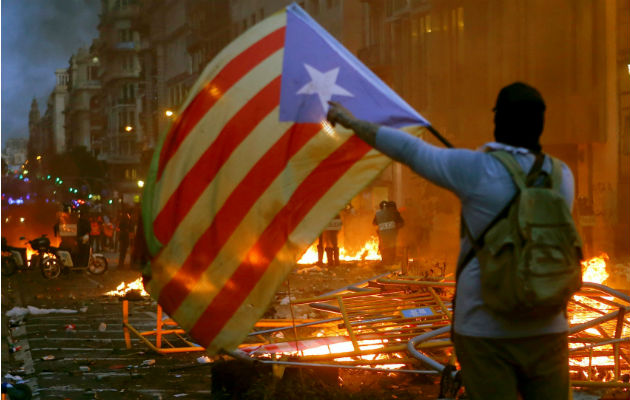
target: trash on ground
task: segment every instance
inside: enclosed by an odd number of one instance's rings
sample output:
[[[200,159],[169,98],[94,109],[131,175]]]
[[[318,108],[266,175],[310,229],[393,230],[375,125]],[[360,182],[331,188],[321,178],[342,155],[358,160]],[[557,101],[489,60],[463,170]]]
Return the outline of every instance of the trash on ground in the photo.
[[[45,361],[54,360],[55,358],[55,356],[53,355],[47,355],[40,358]]]
[[[9,349],[9,353],[14,353],[18,351],[22,350],[22,346],[18,346],[20,345],[16,346],[10,346]]]
[[[102,322],[99,325],[98,330],[101,332],[105,332],[107,328],[107,327],[106,323]]]
[[[147,359],[149,360],[144,360],[142,363],[143,366],[150,366],[155,365],[156,362],[155,359]]]
[[[197,360],[198,363],[203,364],[210,363],[211,361],[211,359],[207,356],[203,355],[205,356],[198,357]]]
[[[36,315],[41,315],[55,313],[64,313],[68,314],[73,313],[77,313],[77,310],[65,309],[41,309],[30,305],[26,308],[22,307],[15,307],[5,313],[9,317],[21,317],[29,314]]]
[[[83,365],[79,366],[79,369],[83,372],[88,372],[90,371],[90,367],[88,366]]]
[[[74,324],[67,324],[65,327],[66,332],[76,332],[76,325]]]

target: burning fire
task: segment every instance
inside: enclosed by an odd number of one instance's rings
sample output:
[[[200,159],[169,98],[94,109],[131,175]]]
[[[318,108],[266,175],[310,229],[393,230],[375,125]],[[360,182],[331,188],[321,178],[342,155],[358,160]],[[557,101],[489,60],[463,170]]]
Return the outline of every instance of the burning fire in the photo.
[[[260,355],[273,353],[286,356],[302,356],[325,355],[331,355],[333,360],[335,354],[349,353],[355,350],[351,340],[336,340],[344,338],[342,336],[325,338],[323,333],[319,332],[316,337],[323,339],[321,345],[319,339],[313,339],[297,342],[288,342],[281,346],[277,347],[271,344],[272,348],[249,348]],[[386,360],[402,358],[396,354],[385,355],[383,354],[366,354],[361,356],[336,358],[336,361],[344,362],[360,361],[358,360],[372,361],[376,360],[383,361],[382,363],[377,363],[378,368],[391,369],[393,370],[403,368],[406,364],[387,363]],[[383,348],[388,340],[371,339],[373,340],[359,340],[357,343],[361,351],[373,350]],[[368,365],[360,365],[358,366],[368,367]],[[300,350],[296,350],[299,346]]]
[[[139,278],[134,281],[127,284],[123,281],[120,285],[117,286],[116,290],[107,292],[106,291],[105,295],[112,296],[125,296],[128,292],[133,291],[138,291],[141,296],[150,296],[144,289],[142,282],[142,278]]]
[[[376,260],[380,260],[381,258],[378,251],[378,238],[373,235],[367,243],[359,250],[353,253],[343,247],[340,247],[339,258],[342,261]],[[302,256],[298,262],[298,264],[313,264],[317,263],[318,259],[317,242],[314,242]]]
[[[27,245],[26,248],[26,258],[27,258],[26,262],[30,262],[32,255],[36,253],[30,246],[31,245]]]
[[[587,282],[602,283],[610,276],[606,271],[606,261],[610,259],[606,253],[602,253],[600,256],[591,258],[582,262],[583,274],[583,281]]]
[[[609,276],[606,270],[606,262],[609,258],[605,252],[598,256],[582,261],[583,277],[583,282],[590,282],[602,284]],[[609,366],[614,365],[614,357],[608,356],[595,356],[591,358],[587,357],[570,357],[570,366],[586,367],[593,366]],[[610,307],[598,301],[582,296],[574,296],[575,300],[592,307],[608,312]],[[593,318],[593,312],[586,311],[576,312],[571,313],[570,324],[579,324],[587,321]],[[596,337],[600,337],[603,334],[595,328],[590,328],[583,331]],[[613,346],[601,346],[595,350],[604,351],[610,351]],[[570,343],[568,347],[573,348],[583,347],[585,344],[577,343]],[[607,299],[612,300],[612,298]]]

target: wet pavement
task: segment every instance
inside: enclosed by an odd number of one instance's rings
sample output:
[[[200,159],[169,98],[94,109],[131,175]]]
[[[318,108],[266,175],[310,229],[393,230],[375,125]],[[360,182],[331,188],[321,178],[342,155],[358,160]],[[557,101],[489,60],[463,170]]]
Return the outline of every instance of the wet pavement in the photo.
[[[106,296],[105,292],[115,289],[121,281],[129,282],[139,277],[139,270],[117,270],[113,254],[109,254],[110,270],[101,276],[88,275],[84,272],[69,272],[54,280],[45,280],[38,271],[21,272],[2,280],[2,368],[3,382],[14,382],[18,376],[32,388],[34,399],[125,399],[210,398],[210,380],[208,364],[201,364],[196,360],[202,353],[195,352],[163,355],[153,352],[137,338],[132,338],[130,350],[126,348],[122,324],[122,303],[118,297]],[[156,325],[156,303],[147,299],[129,302],[129,322],[140,331],[154,330]],[[28,306],[34,307],[25,316],[7,316],[7,311],[18,312],[18,306],[28,310]],[[46,312],[60,309],[72,310],[74,313]]]

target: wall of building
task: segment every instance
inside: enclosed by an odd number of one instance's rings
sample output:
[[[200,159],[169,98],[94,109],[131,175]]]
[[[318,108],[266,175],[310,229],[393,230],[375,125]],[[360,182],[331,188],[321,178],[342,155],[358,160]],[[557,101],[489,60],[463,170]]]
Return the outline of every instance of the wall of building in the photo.
[[[576,218],[587,243],[587,255],[595,255],[602,251],[628,256],[628,246],[614,245],[627,229],[628,217],[620,204],[628,204],[628,185],[619,172],[625,170],[619,154],[625,153],[619,111],[623,106],[623,93],[628,91],[627,72],[622,69],[618,54],[627,54],[628,21],[627,5],[620,1],[518,0],[507,2],[498,0],[380,1],[366,1],[363,12],[363,46],[359,51],[361,58],[429,120],[435,128],[457,146],[474,148],[492,139],[494,102],[501,87],[517,80],[528,82],[540,90],[547,104],[546,123],[542,143],[545,151],[566,161],[576,176]],[[411,183],[393,175],[391,194],[404,203]],[[458,212],[456,208],[438,224],[457,235]],[[449,197],[440,189],[434,189],[429,195],[444,201]],[[452,251],[437,247],[437,253]]]

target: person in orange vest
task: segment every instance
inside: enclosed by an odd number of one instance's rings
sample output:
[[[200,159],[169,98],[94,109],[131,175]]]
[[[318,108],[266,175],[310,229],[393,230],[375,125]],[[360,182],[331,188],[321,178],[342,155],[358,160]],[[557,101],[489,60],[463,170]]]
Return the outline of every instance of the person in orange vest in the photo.
[[[114,248],[113,242],[114,226],[110,219],[106,216],[103,223],[102,228],[103,245],[106,249],[110,250]]]
[[[90,245],[94,252],[100,252],[102,245],[102,238],[101,236],[102,230],[101,231],[102,221],[99,221],[100,216],[94,216],[90,218]]]

